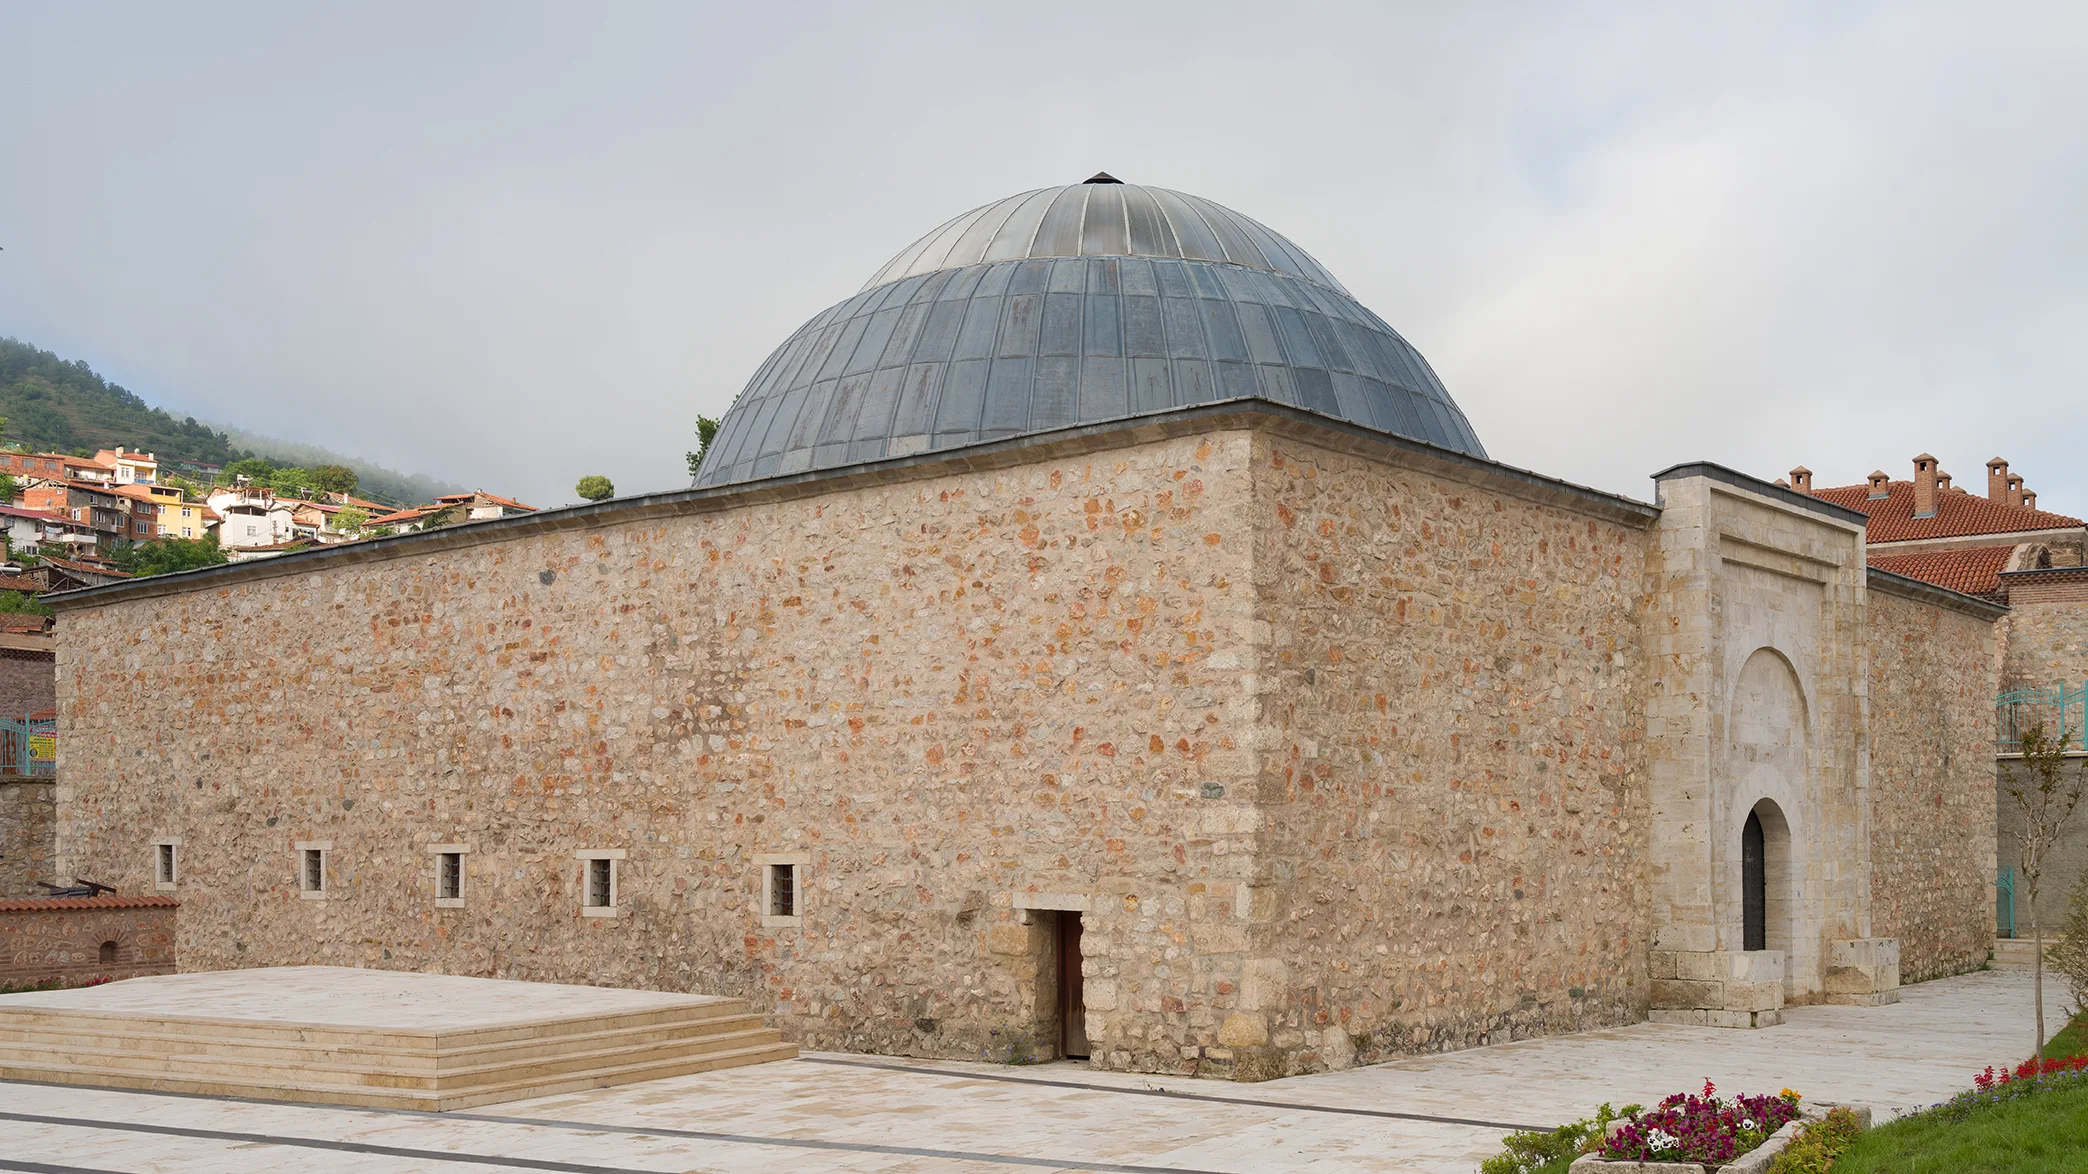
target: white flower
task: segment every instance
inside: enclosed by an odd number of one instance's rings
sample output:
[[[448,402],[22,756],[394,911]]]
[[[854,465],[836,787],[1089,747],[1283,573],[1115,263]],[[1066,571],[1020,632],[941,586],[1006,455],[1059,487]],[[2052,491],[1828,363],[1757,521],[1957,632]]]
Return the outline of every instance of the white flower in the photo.
[[[1752,1131],[1757,1128],[1757,1123],[1751,1118],[1744,1118],[1740,1121],[1740,1125],[1743,1130]]]
[[[1646,1135],[1645,1142],[1648,1149],[1657,1152],[1664,1151],[1674,1147],[1678,1144],[1675,1138],[1659,1128],[1655,1128]]]

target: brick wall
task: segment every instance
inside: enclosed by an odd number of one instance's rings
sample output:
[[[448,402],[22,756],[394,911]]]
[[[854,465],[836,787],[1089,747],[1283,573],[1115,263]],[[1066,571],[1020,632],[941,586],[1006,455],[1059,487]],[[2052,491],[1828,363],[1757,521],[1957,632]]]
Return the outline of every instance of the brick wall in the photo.
[[[177,902],[164,896],[105,896],[96,898],[0,900],[0,982],[17,986],[57,979],[75,983],[94,978],[116,979],[175,972]]]
[[[1992,619],[1907,597],[1874,580],[1869,594],[1872,918],[1874,935],[1900,938],[1900,970],[1907,982],[1978,969],[1986,960],[1993,933],[1995,834],[1994,812],[1995,776],[1992,755],[1983,750],[1992,737],[1996,624]]]
[[[0,898],[31,897],[43,892],[34,882],[41,880],[62,883],[55,877],[53,856],[56,825],[55,783],[51,780],[0,777]]]
[[[55,653],[0,648],[0,716],[19,718],[55,709]]]

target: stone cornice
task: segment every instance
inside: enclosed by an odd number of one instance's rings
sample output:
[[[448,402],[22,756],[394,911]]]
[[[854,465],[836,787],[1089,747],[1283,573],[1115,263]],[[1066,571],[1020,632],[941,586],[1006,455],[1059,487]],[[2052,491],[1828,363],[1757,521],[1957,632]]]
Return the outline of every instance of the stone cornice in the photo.
[[[1674,465],[1652,475],[1654,482],[1700,477],[1845,522],[1861,527],[1867,522],[1867,515],[1745,474],[1713,462],[1699,461]]]
[[[1868,589],[1949,609],[1990,621],[1997,620],[2010,612],[2008,607],[1990,600],[1941,587],[1924,581],[1870,566],[1868,570]]]
[[[223,565],[75,590],[43,597],[60,612],[297,575],[340,566],[390,561],[530,536],[712,512],[744,505],[789,501],[837,491],[1010,467],[1204,433],[1240,429],[1256,430],[1428,472],[1484,488],[1628,525],[1645,526],[1660,515],[1654,505],[1261,399],[1241,399],[1192,406],[962,448],[719,486],[663,492],[310,550],[259,561]]]

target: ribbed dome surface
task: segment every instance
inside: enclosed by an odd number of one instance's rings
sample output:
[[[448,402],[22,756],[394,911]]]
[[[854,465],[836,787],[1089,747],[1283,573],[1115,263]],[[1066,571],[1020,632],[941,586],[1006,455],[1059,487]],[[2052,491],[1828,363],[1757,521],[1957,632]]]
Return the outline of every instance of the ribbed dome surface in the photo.
[[[1010,198],[953,220],[893,259],[868,288],[810,320],[770,356],[726,414],[697,476],[699,486],[717,485],[936,451],[1221,400],[1262,398],[1484,458],[1484,448],[1425,360],[1390,327],[1354,300],[1312,258],[1265,228],[1205,200],[1108,181],[1073,186],[1122,194],[1126,210],[1144,193],[1165,216],[1174,246],[1222,256],[1144,255],[1132,250],[1162,238],[1127,230],[1121,241],[1093,229],[1100,206],[1090,193],[1076,205],[1061,187]],[[1183,229],[1176,208],[1191,211],[1208,236]],[[1254,248],[1234,253],[1232,237],[1245,238]],[[1104,256],[1084,251],[1120,245],[1126,250]]]
[[[1298,246],[1253,220],[1206,199],[1170,190],[1126,184],[1099,175],[1096,181],[1026,192],[971,210],[917,240],[876,273],[863,288],[867,290],[904,277],[994,261],[1085,256],[1129,256],[1210,260],[1275,271],[1311,280],[1343,294],[1347,291],[1325,268]]]

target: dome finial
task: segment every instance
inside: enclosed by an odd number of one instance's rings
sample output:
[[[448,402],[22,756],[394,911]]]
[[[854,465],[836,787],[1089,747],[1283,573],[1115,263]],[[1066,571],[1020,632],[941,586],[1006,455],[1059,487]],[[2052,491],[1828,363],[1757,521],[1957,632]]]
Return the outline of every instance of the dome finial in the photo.
[[[1100,171],[1090,178],[1084,181],[1084,184],[1121,184],[1125,181],[1117,179],[1105,171]]]

